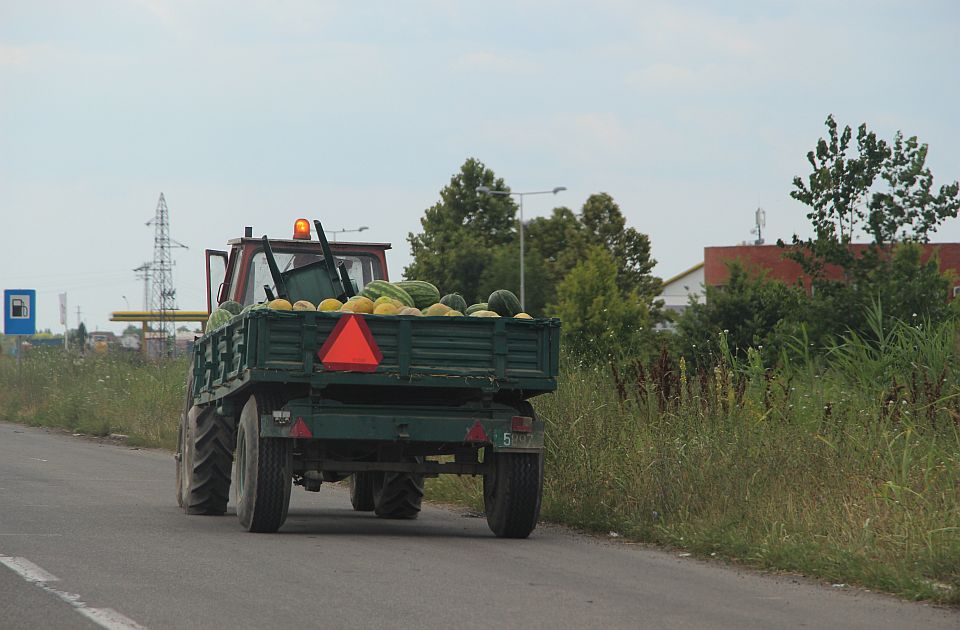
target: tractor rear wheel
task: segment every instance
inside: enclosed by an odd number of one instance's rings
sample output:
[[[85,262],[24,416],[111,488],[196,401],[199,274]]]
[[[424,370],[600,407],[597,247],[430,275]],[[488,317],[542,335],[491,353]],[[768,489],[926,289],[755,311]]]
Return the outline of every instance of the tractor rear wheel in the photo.
[[[229,497],[231,464],[233,459],[233,423],[231,419],[217,415],[213,406],[193,406],[182,414],[178,434],[177,475],[177,494],[178,504],[189,515],[221,515],[225,513]]]
[[[374,511],[377,517],[388,519],[416,519],[420,512],[422,500],[424,493],[424,479],[422,474],[399,472],[386,472],[384,473],[374,473],[373,494]]]
[[[254,393],[242,409],[237,433],[236,454],[236,463],[234,471],[234,492],[238,518],[244,528],[252,532],[269,533],[276,532],[286,519],[289,506],[292,478],[292,460],[289,440],[282,438],[264,438],[260,436],[260,416],[276,409],[275,402],[266,396]]]

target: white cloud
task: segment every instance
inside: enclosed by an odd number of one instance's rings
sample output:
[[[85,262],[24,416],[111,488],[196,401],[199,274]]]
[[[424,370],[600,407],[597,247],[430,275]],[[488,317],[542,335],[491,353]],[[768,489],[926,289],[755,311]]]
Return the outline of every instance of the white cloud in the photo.
[[[476,51],[458,57],[453,63],[455,68],[470,69],[501,75],[524,75],[535,74],[541,70],[541,65],[533,60],[516,55],[506,55],[490,51]]]
[[[0,45],[0,67],[22,67],[27,63],[28,59],[27,48]]]

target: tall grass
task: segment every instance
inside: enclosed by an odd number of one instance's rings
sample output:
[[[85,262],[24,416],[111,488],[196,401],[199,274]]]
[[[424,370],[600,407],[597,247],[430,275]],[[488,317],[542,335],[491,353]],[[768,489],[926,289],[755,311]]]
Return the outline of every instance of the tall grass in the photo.
[[[183,402],[186,365],[185,361],[154,363],[143,362],[138,356],[116,355],[90,355],[83,357],[50,349],[35,349],[25,356],[22,363],[22,373],[18,374],[15,361],[8,357],[0,357],[0,419],[38,426],[58,427],[89,435],[102,436],[117,433],[128,435],[132,444],[154,447],[174,448],[176,442],[177,424]]]
[[[837,344],[819,366],[814,358],[776,371],[765,370],[755,349],[742,362],[722,355],[711,369],[692,372],[665,353],[651,362],[596,368],[578,366],[568,356],[557,393],[535,399],[536,411],[548,422],[544,519],[728,558],[764,568],[795,571],[836,582],[854,583],[915,598],[960,604],[960,377],[953,329],[947,325],[928,329],[899,324],[876,340],[851,335]],[[482,496],[476,479],[441,478],[432,483],[433,495],[449,499],[462,495],[479,510]]]

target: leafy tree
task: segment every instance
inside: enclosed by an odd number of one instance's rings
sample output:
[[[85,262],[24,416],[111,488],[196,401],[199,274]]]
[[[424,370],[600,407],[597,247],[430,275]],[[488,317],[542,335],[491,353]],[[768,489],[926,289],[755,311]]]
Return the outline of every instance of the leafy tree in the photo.
[[[557,302],[551,309],[563,322],[564,335],[570,345],[583,356],[604,358],[622,351],[639,353],[651,347],[653,320],[650,301],[643,298],[636,290],[623,287],[617,280],[618,262],[608,250],[601,246],[593,246],[557,287]]]
[[[618,263],[617,280],[626,290],[635,290],[642,296],[654,297],[660,293],[662,283],[660,279],[652,275],[651,271],[657,262],[651,258],[649,237],[632,228],[626,227],[626,220],[617,204],[608,193],[598,193],[590,196],[584,204],[581,213],[580,220],[588,234],[590,243],[604,246]]]
[[[516,203],[508,196],[497,196],[478,193],[475,188],[483,185],[500,190],[506,189],[503,179],[495,177],[494,173],[478,160],[470,157],[462,166],[460,170],[440,192],[440,200],[426,211],[421,221],[422,233],[407,235],[414,261],[404,269],[404,277],[432,282],[443,292],[459,292],[470,302],[481,301],[480,280],[491,256],[491,250],[514,239],[516,231]]]
[[[549,304],[555,303],[557,285],[582,258],[583,254],[589,247],[589,236],[575,213],[567,207],[558,207],[553,209],[550,217],[537,217],[527,222],[524,226],[527,258],[526,263],[529,268],[532,258],[540,261],[543,267],[543,278],[538,280],[535,289],[532,282],[527,281],[528,293],[527,301],[534,305],[529,307],[532,312],[538,313]]]
[[[492,255],[482,274],[480,284],[480,295],[487,296],[497,289],[507,289],[520,296],[519,244],[516,240],[505,245],[500,246],[493,250]],[[547,304],[555,298],[555,283],[544,259],[538,252],[527,249],[525,253],[525,311],[532,315],[541,316],[545,314]],[[485,296],[480,301],[486,301]]]
[[[779,355],[785,340],[796,328],[796,324],[803,319],[806,297],[803,289],[768,279],[765,272],[751,274],[738,262],[729,263],[729,279],[727,285],[721,287],[707,286],[705,301],[692,300],[677,321],[678,344],[686,356],[700,360],[720,349],[719,344],[725,342],[733,356],[745,356],[748,348],[762,347],[761,353],[768,365],[773,363]]]
[[[812,170],[805,180],[795,176],[791,196],[811,208],[807,215],[815,235],[805,240],[793,235],[793,248],[784,255],[798,262],[813,281],[812,325],[819,330],[821,343],[828,336],[845,333],[848,329],[865,334],[867,306],[880,299],[882,312],[886,318],[909,318],[915,313],[935,318],[946,317],[948,310],[944,303],[949,280],[941,276],[936,259],[923,261],[916,243],[925,243],[945,219],[956,217],[960,208],[960,185],[956,182],[941,187],[934,193],[933,175],[925,164],[928,148],[914,137],[906,138],[898,131],[891,145],[879,138],[862,123],[858,129],[854,148],[851,127],[839,128],[832,115],[826,119],[827,133],[807,155]],[[850,247],[858,230],[870,240],[865,250],[857,251]],[[828,273],[832,266],[841,272],[842,280],[830,280]]]
[[[80,322],[77,328],[69,332],[69,337],[68,341],[71,347],[78,349],[82,353],[84,352],[88,335],[84,322]]]

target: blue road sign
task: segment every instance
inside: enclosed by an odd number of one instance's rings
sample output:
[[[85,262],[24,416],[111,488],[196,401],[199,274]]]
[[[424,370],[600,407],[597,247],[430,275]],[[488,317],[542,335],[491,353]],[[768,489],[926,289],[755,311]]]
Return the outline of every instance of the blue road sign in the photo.
[[[6,289],[4,293],[4,335],[32,335],[36,333],[36,291],[31,289]]]

